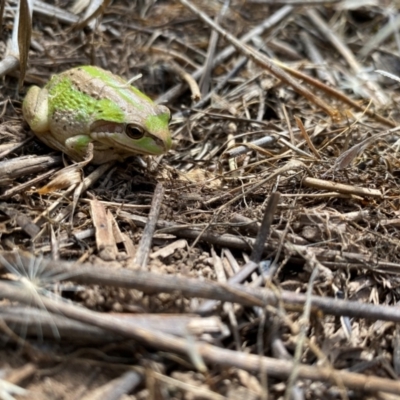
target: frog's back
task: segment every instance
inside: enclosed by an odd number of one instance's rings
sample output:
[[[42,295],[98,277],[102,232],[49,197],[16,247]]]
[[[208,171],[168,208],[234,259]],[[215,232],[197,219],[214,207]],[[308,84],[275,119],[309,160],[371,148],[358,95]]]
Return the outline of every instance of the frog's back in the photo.
[[[73,68],[53,77],[47,86],[49,92],[53,99],[52,104],[56,110],[72,110],[77,111],[77,116],[83,120],[92,121],[101,119],[107,121],[144,124],[147,117],[152,116],[158,116],[162,111],[151,99],[120,77],[98,67],[92,66],[82,66]]]
[[[131,85],[121,77],[99,67],[93,66],[82,66],[72,70],[77,70],[77,74],[83,71],[89,78],[86,82],[87,86],[86,90],[90,90],[94,87],[98,88],[99,84],[94,84],[93,80],[102,82],[105,87],[116,92],[116,97],[125,99],[128,104],[138,107],[144,103],[154,107],[154,102],[147,96],[139,90]]]

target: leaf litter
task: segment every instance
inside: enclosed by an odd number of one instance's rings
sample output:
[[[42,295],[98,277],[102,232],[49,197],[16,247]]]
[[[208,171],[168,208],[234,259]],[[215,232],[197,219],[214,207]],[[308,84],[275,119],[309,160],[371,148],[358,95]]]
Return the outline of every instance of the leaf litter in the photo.
[[[0,398],[61,399],[129,398],[136,399],[159,398],[189,399],[390,398],[400,394],[398,289],[400,226],[398,82],[391,77],[400,75],[396,9],[389,2],[333,1],[318,2],[268,1],[181,1],[135,2],[118,0],[111,3],[96,1],[89,6],[75,2],[34,2],[31,32],[28,1],[19,15],[16,2],[8,1],[4,7],[0,70],[8,74],[1,83],[0,189],[1,365]],[[88,161],[73,166],[70,159],[40,144],[22,120],[21,101],[30,84],[44,85],[51,75],[84,63],[98,65],[128,79],[141,75],[133,84],[156,101],[169,107],[173,115],[170,125],[174,148],[165,156],[92,166]],[[7,41],[20,25],[21,36],[7,54]],[[22,91],[17,93],[18,83],[26,75]],[[16,61],[22,63],[19,75],[15,69]]]

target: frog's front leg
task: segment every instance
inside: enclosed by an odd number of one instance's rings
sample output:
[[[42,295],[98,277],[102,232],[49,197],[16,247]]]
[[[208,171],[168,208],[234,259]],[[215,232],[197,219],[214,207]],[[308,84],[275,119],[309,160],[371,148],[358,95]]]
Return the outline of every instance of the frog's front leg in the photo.
[[[70,156],[74,159],[78,161],[84,160],[87,154],[88,148],[89,143],[93,142],[93,155],[92,164],[102,164],[109,161],[118,160],[123,160],[123,157],[112,149],[101,143],[94,140],[88,136],[84,135],[78,135],[67,139],[65,142],[65,149],[62,149],[62,151]]]
[[[89,136],[85,135],[76,135],[65,140],[65,148],[61,150],[77,161],[81,161],[84,160],[87,154],[88,146],[92,140]]]

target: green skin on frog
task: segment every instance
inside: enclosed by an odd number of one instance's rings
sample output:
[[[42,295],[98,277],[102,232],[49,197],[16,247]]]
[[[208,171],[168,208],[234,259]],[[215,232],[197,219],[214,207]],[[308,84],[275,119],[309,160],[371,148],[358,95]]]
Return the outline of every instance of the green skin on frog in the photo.
[[[86,157],[89,143],[93,143],[93,164],[100,164],[113,160],[121,160],[134,154],[153,155],[160,155],[170,150],[172,142],[168,127],[170,112],[167,107],[156,104],[149,98],[122,78],[98,67],[90,66],[80,66],[54,76],[42,89],[36,86],[30,88],[23,102],[23,116],[39,139],[51,148],[62,151],[78,162]]]

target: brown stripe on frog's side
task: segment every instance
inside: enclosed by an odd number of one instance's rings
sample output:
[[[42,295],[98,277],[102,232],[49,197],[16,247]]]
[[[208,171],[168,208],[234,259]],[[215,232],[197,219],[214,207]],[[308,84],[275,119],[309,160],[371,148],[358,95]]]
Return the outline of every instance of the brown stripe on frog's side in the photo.
[[[86,84],[86,90],[91,92],[93,88],[97,88],[96,93],[93,93],[93,97],[102,98],[102,93],[100,89],[103,83],[105,91],[104,96],[114,101],[124,108],[122,103],[125,102],[139,111],[146,111],[148,112],[154,108],[154,104],[151,99],[120,77],[109,72],[93,66],[83,66],[76,69],[77,73],[82,72],[78,82],[74,83],[81,86]],[[96,82],[92,81],[93,78]]]

